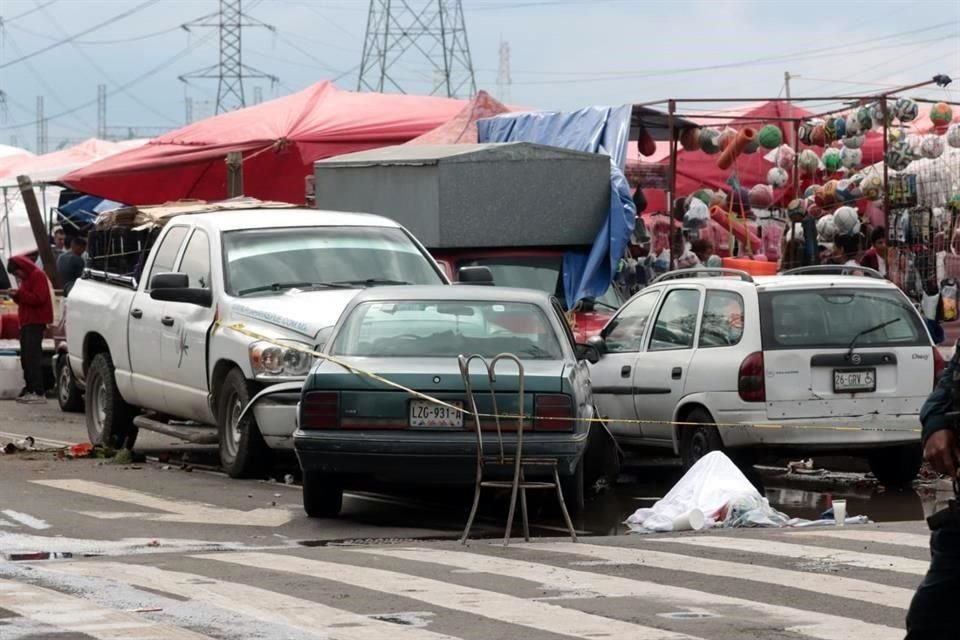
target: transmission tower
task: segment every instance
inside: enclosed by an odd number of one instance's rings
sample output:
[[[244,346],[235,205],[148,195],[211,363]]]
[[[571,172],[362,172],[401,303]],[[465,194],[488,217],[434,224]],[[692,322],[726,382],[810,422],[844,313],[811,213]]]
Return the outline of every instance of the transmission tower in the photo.
[[[185,96],[185,124],[188,125],[192,123],[194,119],[194,109],[193,98],[189,96]]]
[[[263,101],[263,92],[262,87],[255,85],[253,95],[253,104],[261,104]]]
[[[218,79],[216,114],[246,106],[243,83],[245,79],[261,78],[276,82],[280,79],[242,63],[242,36],[244,28],[259,27],[275,32],[275,27],[250,17],[242,11],[242,0],[220,0],[218,12],[182,25],[187,32],[196,27],[213,27],[219,30],[220,59],[218,64],[180,76],[181,81],[186,82],[190,79]]]
[[[497,89],[498,97],[501,102],[507,102],[511,101],[511,96],[512,80],[510,66],[510,46],[507,41],[501,40],[499,51],[499,63],[497,81]]]
[[[97,138],[103,140],[107,139],[107,88],[105,84],[99,84],[97,87]]]
[[[36,132],[37,136],[36,147],[38,155],[46,153],[48,141],[47,130],[47,121],[44,114],[44,100],[43,96],[37,96],[36,101]]]
[[[466,91],[471,96],[476,93],[476,83],[470,53],[461,0],[371,0],[358,82],[358,90],[406,92],[401,80],[394,74],[400,61],[426,60],[430,66],[427,77],[432,80],[435,74],[441,81],[433,83],[433,94],[441,93],[449,97],[458,97]]]

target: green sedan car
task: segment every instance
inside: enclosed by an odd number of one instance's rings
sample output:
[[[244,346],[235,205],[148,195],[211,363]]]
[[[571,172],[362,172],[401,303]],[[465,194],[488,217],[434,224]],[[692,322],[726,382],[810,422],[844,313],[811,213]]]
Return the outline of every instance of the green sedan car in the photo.
[[[592,348],[576,345],[562,309],[548,294],[531,290],[476,286],[392,286],[366,290],[353,299],[344,311],[323,351],[352,366],[456,406],[469,407],[457,357],[478,354],[489,360],[502,353],[516,354],[524,368],[523,412],[525,416],[523,447],[524,456],[557,458],[565,498],[573,511],[582,507],[584,497],[583,460],[594,411],[586,359]],[[334,517],[340,512],[344,488],[366,488],[379,485],[473,484],[477,446],[473,417],[321,359],[303,385],[294,444],[303,472],[303,504],[309,517]],[[517,365],[503,360],[496,369],[496,403],[501,414],[516,415],[520,408]],[[470,369],[472,385],[480,414],[494,412],[488,377],[483,365],[475,360]],[[497,443],[493,418],[481,417],[485,454],[495,454]],[[507,451],[515,441],[516,419],[501,419]]]

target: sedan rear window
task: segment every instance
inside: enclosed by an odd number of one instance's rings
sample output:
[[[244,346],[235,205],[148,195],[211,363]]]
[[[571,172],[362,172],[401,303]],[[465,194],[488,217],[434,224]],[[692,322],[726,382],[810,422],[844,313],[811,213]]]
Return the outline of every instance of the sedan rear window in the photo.
[[[332,355],[364,357],[453,357],[475,354],[490,358],[505,352],[513,353],[522,359],[561,359],[562,353],[555,331],[540,308],[534,304],[476,301],[421,300],[414,301],[366,302],[353,309],[335,339],[332,348]]]
[[[919,315],[900,291],[869,289],[831,289],[822,290],[784,291],[762,293],[760,298],[763,345],[765,349],[815,348],[847,348],[856,336],[858,345],[868,347],[929,345],[930,341]]]

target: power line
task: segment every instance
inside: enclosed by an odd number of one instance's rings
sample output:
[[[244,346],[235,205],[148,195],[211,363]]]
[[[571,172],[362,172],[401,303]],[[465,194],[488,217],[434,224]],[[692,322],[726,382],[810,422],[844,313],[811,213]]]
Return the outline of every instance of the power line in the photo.
[[[77,39],[72,42],[76,45],[107,45],[134,42],[138,42],[170,33],[177,32],[182,29],[180,25],[178,25],[157,31],[127,37],[111,39],[86,40]],[[52,41],[59,41],[58,37],[45,34],[41,32],[29,29],[19,25],[5,25],[34,37]]]
[[[37,56],[69,43],[86,34],[91,33],[125,18],[130,16],[155,3],[157,0],[147,0],[133,8],[95,25],[89,28],[42,48],[21,56],[19,58],[0,64],[0,69],[5,68]]]
[[[41,6],[35,7],[32,9],[25,11],[10,18],[4,19],[0,18],[0,25],[6,25],[19,19],[30,15],[40,10],[57,2],[57,0],[49,0]]]

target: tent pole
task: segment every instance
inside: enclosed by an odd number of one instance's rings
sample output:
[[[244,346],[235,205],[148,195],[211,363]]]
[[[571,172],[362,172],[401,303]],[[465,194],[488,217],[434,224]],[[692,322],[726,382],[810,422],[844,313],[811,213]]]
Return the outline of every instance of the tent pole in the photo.
[[[4,214],[3,218],[5,225],[6,246],[5,249],[5,260],[10,258],[12,255],[12,243],[10,221],[10,217],[8,191],[8,187],[3,187]]]
[[[682,236],[682,222],[679,230],[675,227],[674,212],[674,202],[676,186],[677,141],[675,133],[675,127],[674,116],[676,108],[676,101],[671,98],[668,102],[668,130],[670,154],[670,165],[669,188],[667,196],[667,214],[670,220],[671,230],[671,244],[669,248],[671,259],[670,270],[676,269],[679,256],[675,250],[679,240]]]
[[[891,217],[888,180],[889,179],[887,162],[889,142],[888,111],[888,105],[886,96],[881,96],[881,108],[883,120],[883,201],[885,222],[887,231],[889,236]]]

